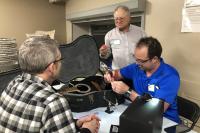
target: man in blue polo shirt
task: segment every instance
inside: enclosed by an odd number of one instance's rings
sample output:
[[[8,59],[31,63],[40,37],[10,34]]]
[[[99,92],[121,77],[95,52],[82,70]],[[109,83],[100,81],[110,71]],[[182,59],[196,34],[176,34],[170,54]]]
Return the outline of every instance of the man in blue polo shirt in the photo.
[[[162,48],[160,42],[156,39],[152,37],[144,37],[146,38],[141,38],[139,42],[137,44],[134,52],[135,54],[136,63],[127,66],[119,70],[116,70],[112,72],[112,76],[108,73],[104,75],[105,78],[109,83],[110,81],[114,92],[121,94],[125,94],[133,101],[135,100],[137,96],[143,95],[145,93],[149,93],[152,97],[161,99],[165,101],[164,104],[164,115],[165,117],[178,123],[180,122],[178,115],[176,98],[180,85],[180,78],[178,73],[175,68],[165,63],[163,59],[161,58]],[[134,90],[130,87],[121,81],[118,81],[123,78],[127,78],[132,80],[134,84]]]

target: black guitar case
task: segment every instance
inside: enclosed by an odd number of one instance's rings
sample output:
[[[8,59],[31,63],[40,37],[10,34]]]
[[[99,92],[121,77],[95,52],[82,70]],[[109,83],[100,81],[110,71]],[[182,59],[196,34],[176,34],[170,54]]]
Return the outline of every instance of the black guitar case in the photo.
[[[105,83],[103,76],[96,76],[97,72],[99,71],[100,63],[99,55],[96,42],[94,38],[88,35],[84,35],[79,37],[74,41],[70,44],[60,45],[60,49],[62,56],[64,59],[62,63],[61,71],[59,79],[59,81],[65,84],[59,91],[59,92],[65,96],[68,101],[72,111],[75,112],[81,112],[90,110],[99,107],[105,107],[109,105],[113,106],[124,102],[124,97],[121,95],[119,95],[112,91],[112,89],[110,85]],[[73,88],[80,90],[81,91],[70,91],[70,89],[75,89]]]

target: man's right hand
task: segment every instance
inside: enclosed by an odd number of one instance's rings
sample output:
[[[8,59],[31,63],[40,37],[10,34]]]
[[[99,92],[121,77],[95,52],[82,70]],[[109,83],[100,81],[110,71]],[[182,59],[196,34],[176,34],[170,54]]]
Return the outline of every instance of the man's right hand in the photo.
[[[93,120],[86,122],[83,123],[82,128],[86,128],[90,130],[91,133],[98,133],[98,132],[100,125],[99,121],[97,119],[93,119]]]
[[[103,57],[107,55],[109,48],[108,50],[108,45],[107,47],[104,43],[100,48],[99,51],[101,56]]]
[[[104,74],[104,80],[109,83],[113,82],[114,81],[119,80],[123,78],[121,75],[119,70],[115,70],[111,71],[105,73],[107,74]]]

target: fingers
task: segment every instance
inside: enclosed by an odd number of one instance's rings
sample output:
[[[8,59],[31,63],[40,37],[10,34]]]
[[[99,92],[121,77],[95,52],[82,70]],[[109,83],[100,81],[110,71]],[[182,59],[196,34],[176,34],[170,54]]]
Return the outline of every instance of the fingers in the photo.
[[[109,72],[105,72],[107,73],[104,75],[105,82],[106,80],[108,83],[112,83],[110,82],[114,81],[114,79]]]
[[[100,125],[99,121],[95,119],[92,120],[88,122],[83,123],[83,127],[82,125],[83,128],[88,128],[91,132],[92,133],[98,133],[98,132]]]
[[[129,88],[126,84],[121,81],[114,81],[112,82],[111,83],[111,84],[113,91],[120,94],[124,94],[127,90],[127,88]]]
[[[81,123],[88,122],[94,119],[98,121],[100,121],[100,118],[96,115],[94,114],[92,114],[81,118],[77,121],[79,121],[79,123],[83,124]]]
[[[108,45],[107,47],[104,43],[100,48],[100,50],[104,50],[108,49]]]
[[[105,56],[108,52],[108,45],[107,47],[104,43],[100,48],[99,51],[101,55],[101,56]]]
[[[97,121],[101,121],[101,120],[97,115],[93,114],[92,117],[92,119],[96,119]]]
[[[95,118],[94,120],[91,121],[93,121],[93,125],[95,132],[96,133],[98,132],[100,125],[99,120],[98,122]]]

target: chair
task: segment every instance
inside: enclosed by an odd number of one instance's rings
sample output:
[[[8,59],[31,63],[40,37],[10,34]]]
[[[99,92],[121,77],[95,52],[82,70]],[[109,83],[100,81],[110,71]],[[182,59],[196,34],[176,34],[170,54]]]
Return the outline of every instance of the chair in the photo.
[[[182,119],[180,120],[182,120],[182,124],[188,127],[188,129],[183,132],[187,132],[193,129],[198,120],[200,116],[200,110],[199,106],[195,103],[189,100],[179,96],[177,98],[177,102],[179,115]],[[189,124],[189,120],[190,122],[192,124]]]

